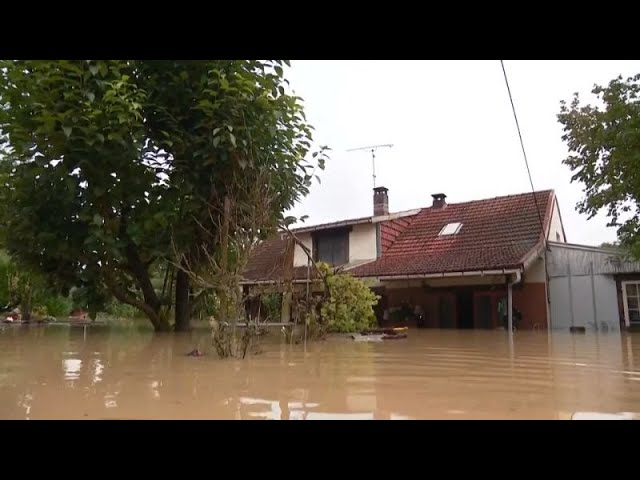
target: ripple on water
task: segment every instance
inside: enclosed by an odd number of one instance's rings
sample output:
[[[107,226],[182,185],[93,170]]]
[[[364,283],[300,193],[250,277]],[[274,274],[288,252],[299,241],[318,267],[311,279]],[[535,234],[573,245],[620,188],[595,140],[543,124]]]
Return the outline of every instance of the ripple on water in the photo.
[[[212,352],[198,360],[184,356],[199,340],[194,336],[155,336],[89,330],[87,336],[53,335],[46,328],[43,341],[25,331],[0,332],[0,410],[5,418],[166,418],[295,419],[530,418],[535,419],[580,418],[597,413],[635,412],[640,404],[640,337],[636,334],[594,334],[580,335],[516,332],[512,346],[504,332],[410,330],[409,339],[395,342],[363,343],[341,340],[290,346],[272,342],[263,344],[264,353],[241,361],[216,359]]]

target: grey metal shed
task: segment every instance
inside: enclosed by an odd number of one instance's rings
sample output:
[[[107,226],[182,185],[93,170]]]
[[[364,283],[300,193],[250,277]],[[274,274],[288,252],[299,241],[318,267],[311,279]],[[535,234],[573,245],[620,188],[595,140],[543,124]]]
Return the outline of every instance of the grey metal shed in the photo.
[[[550,319],[551,329],[567,329],[571,327],[584,327],[588,330],[611,331],[620,331],[620,309],[616,278],[621,274],[640,273],[640,262],[632,261],[616,250],[612,249],[562,243],[549,242],[549,250],[547,254],[547,271],[549,280]]]

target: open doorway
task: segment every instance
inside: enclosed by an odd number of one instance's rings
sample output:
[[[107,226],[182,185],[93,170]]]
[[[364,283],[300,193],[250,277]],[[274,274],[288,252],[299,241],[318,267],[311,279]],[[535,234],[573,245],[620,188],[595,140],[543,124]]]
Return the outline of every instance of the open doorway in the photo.
[[[457,292],[456,296],[457,300],[458,327],[464,329],[474,329],[473,306],[473,291],[470,289],[465,289]]]

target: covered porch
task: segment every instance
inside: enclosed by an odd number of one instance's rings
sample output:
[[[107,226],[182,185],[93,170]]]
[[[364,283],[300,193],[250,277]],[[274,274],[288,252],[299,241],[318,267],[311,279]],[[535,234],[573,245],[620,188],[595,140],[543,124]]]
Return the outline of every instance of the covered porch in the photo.
[[[413,276],[378,277],[372,289],[381,297],[375,312],[380,326],[407,326],[419,328],[484,329],[506,328],[511,321],[514,327],[520,329],[533,329],[546,328],[546,308],[544,284],[524,283],[520,269],[492,271]]]

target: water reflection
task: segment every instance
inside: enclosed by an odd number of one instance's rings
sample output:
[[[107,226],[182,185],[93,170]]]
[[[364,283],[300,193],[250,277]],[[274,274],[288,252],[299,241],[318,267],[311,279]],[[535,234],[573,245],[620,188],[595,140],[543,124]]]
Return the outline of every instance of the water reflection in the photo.
[[[104,367],[101,362],[100,359],[95,359],[94,362],[94,367],[93,371],[92,384],[94,384],[98,383],[102,381],[102,372],[104,371]]]
[[[611,413],[589,412],[577,412],[572,415],[572,420],[639,420],[640,416],[637,414],[629,412]]]
[[[307,417],[308,420],[374,420],[374,413],[330,413],[312,412]]]
[[[306,353],[303,346],[282,345],[276,339],[263,345],[264,354],[244,360],[219,360],[213,355],[197,358],[184,356],[196,344],[203,345],[207,332],[184,335],[157,335],[89,329],[86,336],[49,327],[36,329],[6,329],[0,333],[0,418],[191,418],[311,420],[316,419],[411,419],[415,418],[480,419],[499,418],[566,419],[583,417],[591,412],[610,414],[640,411],[640,337],[636,335],[596,334],[581,335],[516,332],[512,345],[504,332],[442,331],[413,331],[405,342],[361,343],[339,340],[307,344]]]
[[[161,383],[155,380],[150,383],[151,392],[154,399],[156,399],[160,398],[160,393],[159,388],[161,385]]]
[[[63,364],[64,378],[68,380],[75,380],[79,378],[82,365],[82,360],[78,359],[71,358],[69,359],[64,359]]]
[[[316,403],[286,402],[283,409],[283,402],[272,400],[257,399],[242,397],[238,399],[241,405],[248,405],[252,407],[246,414],[248,417],[275,420],[368,420],[374,419],[374,412],[350,413],[342,413],[315,411],[311,411],[321,406]],[[264,405],[265,411],[256,411],[256,405]],[[240,419],[244,416],[240,408]],[[393,416],[405,419],[409,417],[397,416]]]
[[[108,394],[104,396],[104,402],[105,408],[115,408],[118,406],[117,401],[117,394]]]

